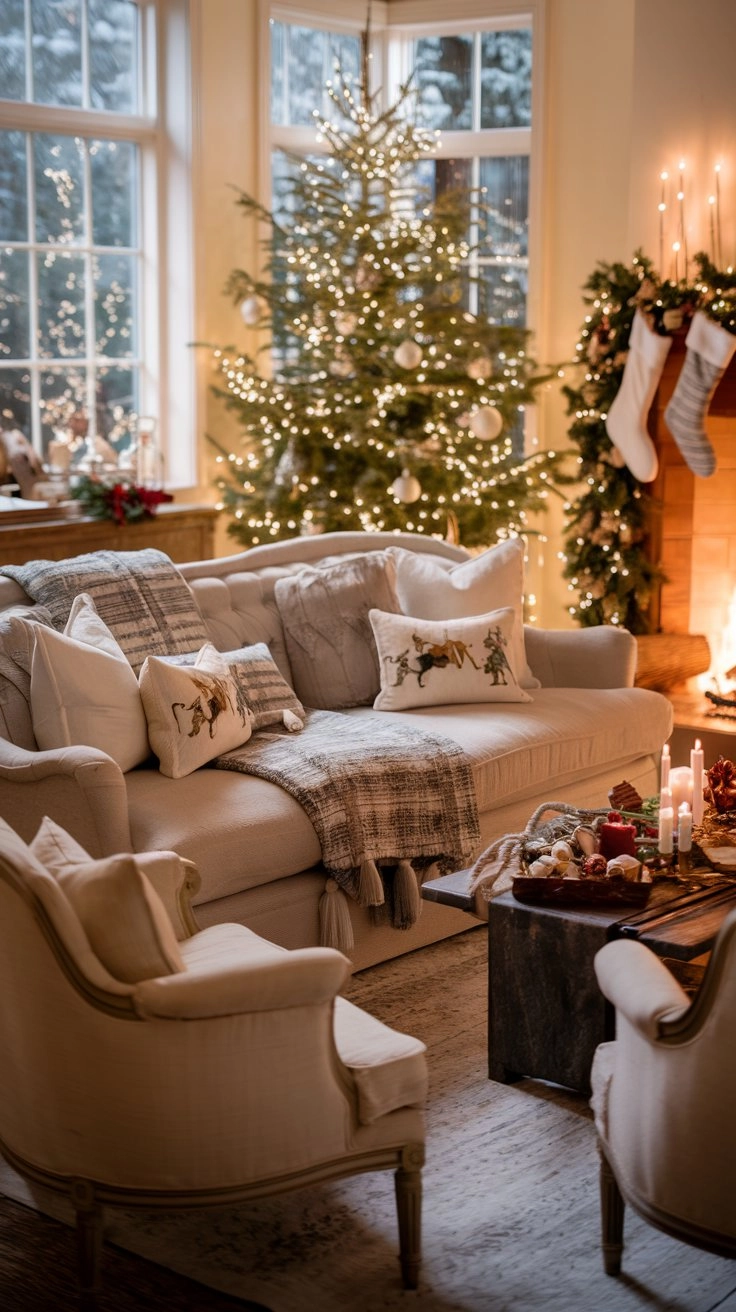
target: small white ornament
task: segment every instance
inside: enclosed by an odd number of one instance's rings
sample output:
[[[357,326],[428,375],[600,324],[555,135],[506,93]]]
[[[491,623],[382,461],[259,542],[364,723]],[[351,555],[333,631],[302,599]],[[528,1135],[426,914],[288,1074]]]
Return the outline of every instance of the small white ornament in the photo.
[[[240,306],[240,312],[244,323],[248,326],[255,326],[260,320],[262,312],[262,308],[259,298],[255,296],[249,296],[243,300]]]
[[[469,426],[474,435],[480,440],[487,441],[497,438],[503,429],[503,420],[498,410],[493,407],[485,406],[471,414]]]
[[[389,487],[389,492],[404,504],[410,504],[418,500],[421,495],[421,485],[418,479],[407,469],[403,469],[400,476],[395,479]]]
[[[338,332],[342,335],[351,335],[357,324],[357,316],[349,312],[338,312],[335,317],[335,326]]]
[[[412,339],[406,339],[398,345],[394,352],[394,360],[401,367],[405,369],[414,369],[421,363],[423,351],[421,347]]]
[[[330,374],[336,377],[346,378],[353,372],[353,362],[349,356],[341,354],[329,363],[328,367]]]
[[[468,362],[467,373],[470,378],[474,380],[484,380],[489,378],[492,373],[492,363],[489,357],[485,356],[480,356]]]

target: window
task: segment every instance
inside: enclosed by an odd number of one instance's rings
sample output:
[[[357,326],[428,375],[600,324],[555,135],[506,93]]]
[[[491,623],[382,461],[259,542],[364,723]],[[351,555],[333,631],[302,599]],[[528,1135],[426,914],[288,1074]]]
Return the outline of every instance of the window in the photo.
[[[182,54],[182,5],[176,0],[165,6],[121,0],[4,0],[0,38],[0,426],[21,430],[44,460],[54,439],[70,442],[75,464],[93,453],[107,463],[124,462],[142,414],[162,421],[162,441],[178,417],[178,433],[191,429],[191,419],[182,427],[186,401],[174,415],[166,400],[175,394],[176,353],[165,349],[173,304],[162,276],[185,232],[162,235],[158,199],[167,190],[171,126],[160,113],[153,79],[157,43],[172,35],[172,45],[161,65],[165,82],[169,59]],[[184,443],[168,460],[167,482],[192,482],[194,451]],[[177,279],[183,348],[188,339],[181,277]]]
[[[474,215],[469,236],[477,251],[473,258],[474,272],[479,276],[481,304],[470,306],[476,313],[479,309],[494,322],[523,326],[526,322],[528,283],[529,165],[531,134],[532,33],[529,26],[403,38],[402,61],[404,77],[413,73],[419,121],[441,133],[436,156],[423,163],[419,181],[433,196],[458,185],[483,197],[482,226]]]
[[[419,122],[440,133],[437,152],[417,165],[417,193],[435,196],[458,185],[483,196],[483,207],[472,214],[469,238],[477,250],[473,257],[473,271],[479,279],[472,308],[495,322],[524,327],[527,320],[529,248],[529,168],[531,143],[532,33],[529,18],[487,19],[474,30],[457,31],[451,24],[383,33],[394,87],[412,76]],[[333,73],[336,58],[348,74],[359,72],[360,35],[271,20],[271,100],[272,192],[274,209],[278,212],[289,165],[284,151],[306,154],[314,151],[313,113],[325,110],[324,85]]]

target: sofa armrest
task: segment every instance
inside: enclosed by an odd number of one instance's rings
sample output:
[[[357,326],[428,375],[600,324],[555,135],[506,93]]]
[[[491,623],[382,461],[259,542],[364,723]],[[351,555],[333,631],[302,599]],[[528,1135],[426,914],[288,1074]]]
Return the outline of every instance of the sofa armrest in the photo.
[[[201,879],[194,863],[169,851],[135,853],[136,863],[150,881],[161,899],[174,928],[178,941],[191,937],[200,930],[191,908],[191,899],[200,887]]]
[[[614,1006],[618,1014],[650,1041],[656,1040],[660,1035],[661,1022],[674,1020],[690,1007],[690,1000],[675,978],[653,952],[642,943],[621,939],[607,944],[598,951],[594,959],[595,972],[602,993]]]
[[[45,815],[61,824],[94,858],[132,850],[125,781],[119,766],[105,753],[88,747],[78,746],[46,751],[28,751],[0,738],[0,813],[26,842],[32,840]]]
[[[528,663],[543,687],[617,688],[634,686],[637,650],[636,638],[625,629],[607,625],[573,630],[548,630],[525,626],[525,643]]]

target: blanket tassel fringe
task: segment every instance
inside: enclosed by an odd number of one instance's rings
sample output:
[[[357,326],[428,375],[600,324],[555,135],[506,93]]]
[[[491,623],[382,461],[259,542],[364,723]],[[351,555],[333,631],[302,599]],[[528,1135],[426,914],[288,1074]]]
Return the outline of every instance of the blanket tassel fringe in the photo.
[[[376,862],[368,859],[361,862],[359,875],[357,899],[359,904],[364,907],[381,905],[385,899],[383,883]]]
[[[407,860],[400,860],[396,868],[393,883],[393,898],[394,902],[392,923],[395,928],[402,929],[408,928],[416,922],[421,910],[421,902],[417,876],[411,863]]]
[[[334,948],[348,955],[354,947],[354,937],[347,896],[333,878],[327,878],[319,904],[320,942],[322,946]]]

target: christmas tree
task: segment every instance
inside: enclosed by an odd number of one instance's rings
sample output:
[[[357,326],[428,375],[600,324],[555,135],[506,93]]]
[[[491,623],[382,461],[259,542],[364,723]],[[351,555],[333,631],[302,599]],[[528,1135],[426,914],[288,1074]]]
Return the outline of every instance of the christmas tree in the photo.
[[[241,449],[229,452],[218,441],[218,483],[223,505],[234,515],[228,530],[247,546],[306,532],[405,529],[487,546],[498,537],[528,530],[528,514],[544,508],[551,488],[559,481],[560,456],[546,451],[523,457],[523,414],[541,380],[528,354],[526,330],[491,324],[484,313],[484,287],[472,271],[471,253],[486,240],[482,197],[466,191],[446,191],[418,206],[416,164],[434,147],[434,137],[411,122],[409,89],[386,111],[368,93],[367,38],[358,86],[338,74],[330,86],[331,118],[319,120],[319,131],[329,150],[323,156],[293,161],[286,198],[277,216],[244,193],[237,199],[247,218],[265,225],[264,266],[258,277],[238,268],[226,287],[249,326],[260,329],[265,345],[256,357],[231,349],[214,352],[219,380],[213,389],[236,414],[243,430]]]

